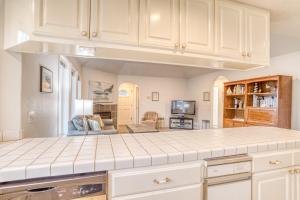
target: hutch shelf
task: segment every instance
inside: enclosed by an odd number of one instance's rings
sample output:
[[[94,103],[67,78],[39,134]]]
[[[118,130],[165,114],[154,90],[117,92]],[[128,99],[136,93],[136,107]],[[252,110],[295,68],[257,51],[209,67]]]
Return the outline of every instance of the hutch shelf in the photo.
[[[276,75],[278,76],[272,76],[256,78],[224,83],[224,120],[223,124],[224,128],[252,126],[271,126],[283,128],[291,128],[291,114],[292,92],[292,77],[290,76]]]

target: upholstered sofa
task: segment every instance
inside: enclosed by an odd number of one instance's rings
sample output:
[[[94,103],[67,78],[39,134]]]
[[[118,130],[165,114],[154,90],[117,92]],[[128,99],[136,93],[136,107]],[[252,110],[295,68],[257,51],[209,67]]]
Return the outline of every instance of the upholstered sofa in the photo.
[[[102,119],[103,123],[104,123],[104,127],[99,131],[94,131],[90,130],[86,131],[81,131],[77,130],[72,120],[68,122],[68,136],[73,136],[90,135],[106,135],[117,134],[118,132],[115,128],[113,124],[113,120],[111,119]]]

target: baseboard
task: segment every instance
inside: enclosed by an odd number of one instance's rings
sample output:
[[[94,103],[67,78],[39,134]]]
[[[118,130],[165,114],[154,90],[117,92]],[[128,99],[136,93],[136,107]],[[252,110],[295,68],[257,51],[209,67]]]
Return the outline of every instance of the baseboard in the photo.
[[[18,130],[2,130],[2,134],[0,135],[2,135],[1,139],[2,137],[2,141],[11,141],[18,140],[22,139],[22,132]]]

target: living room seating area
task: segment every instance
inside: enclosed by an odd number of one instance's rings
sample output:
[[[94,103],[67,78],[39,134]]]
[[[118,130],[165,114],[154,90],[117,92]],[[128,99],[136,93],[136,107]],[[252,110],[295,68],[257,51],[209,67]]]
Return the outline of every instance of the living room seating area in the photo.
[[[68,123],[68,136],[90,135],[106,135],[117,134],[118,132],[115,128],[113,123],[114,123],[112,119],[103,119],[98,115],[88,115],[86,116],[76,116],[71,120]]]

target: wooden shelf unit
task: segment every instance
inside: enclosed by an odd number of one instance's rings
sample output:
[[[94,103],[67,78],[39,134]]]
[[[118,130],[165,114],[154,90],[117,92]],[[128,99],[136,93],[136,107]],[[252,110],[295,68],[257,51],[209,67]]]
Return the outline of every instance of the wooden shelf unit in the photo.
[[[292,93],[292,76],[275,75],[277,76],[271,76],[228,82],[224,84],[224,116],[223,124],[224,128],[254,126],[271,126],[291,129],[291,115]],[[235,87],[241,86],[245,87],[242,94],[240,93],[236,94],[233,92]],[[242,105],[234,105],[235,99],[239,102],[242,101]],[[229,87],[233,93],[226,94]]]

